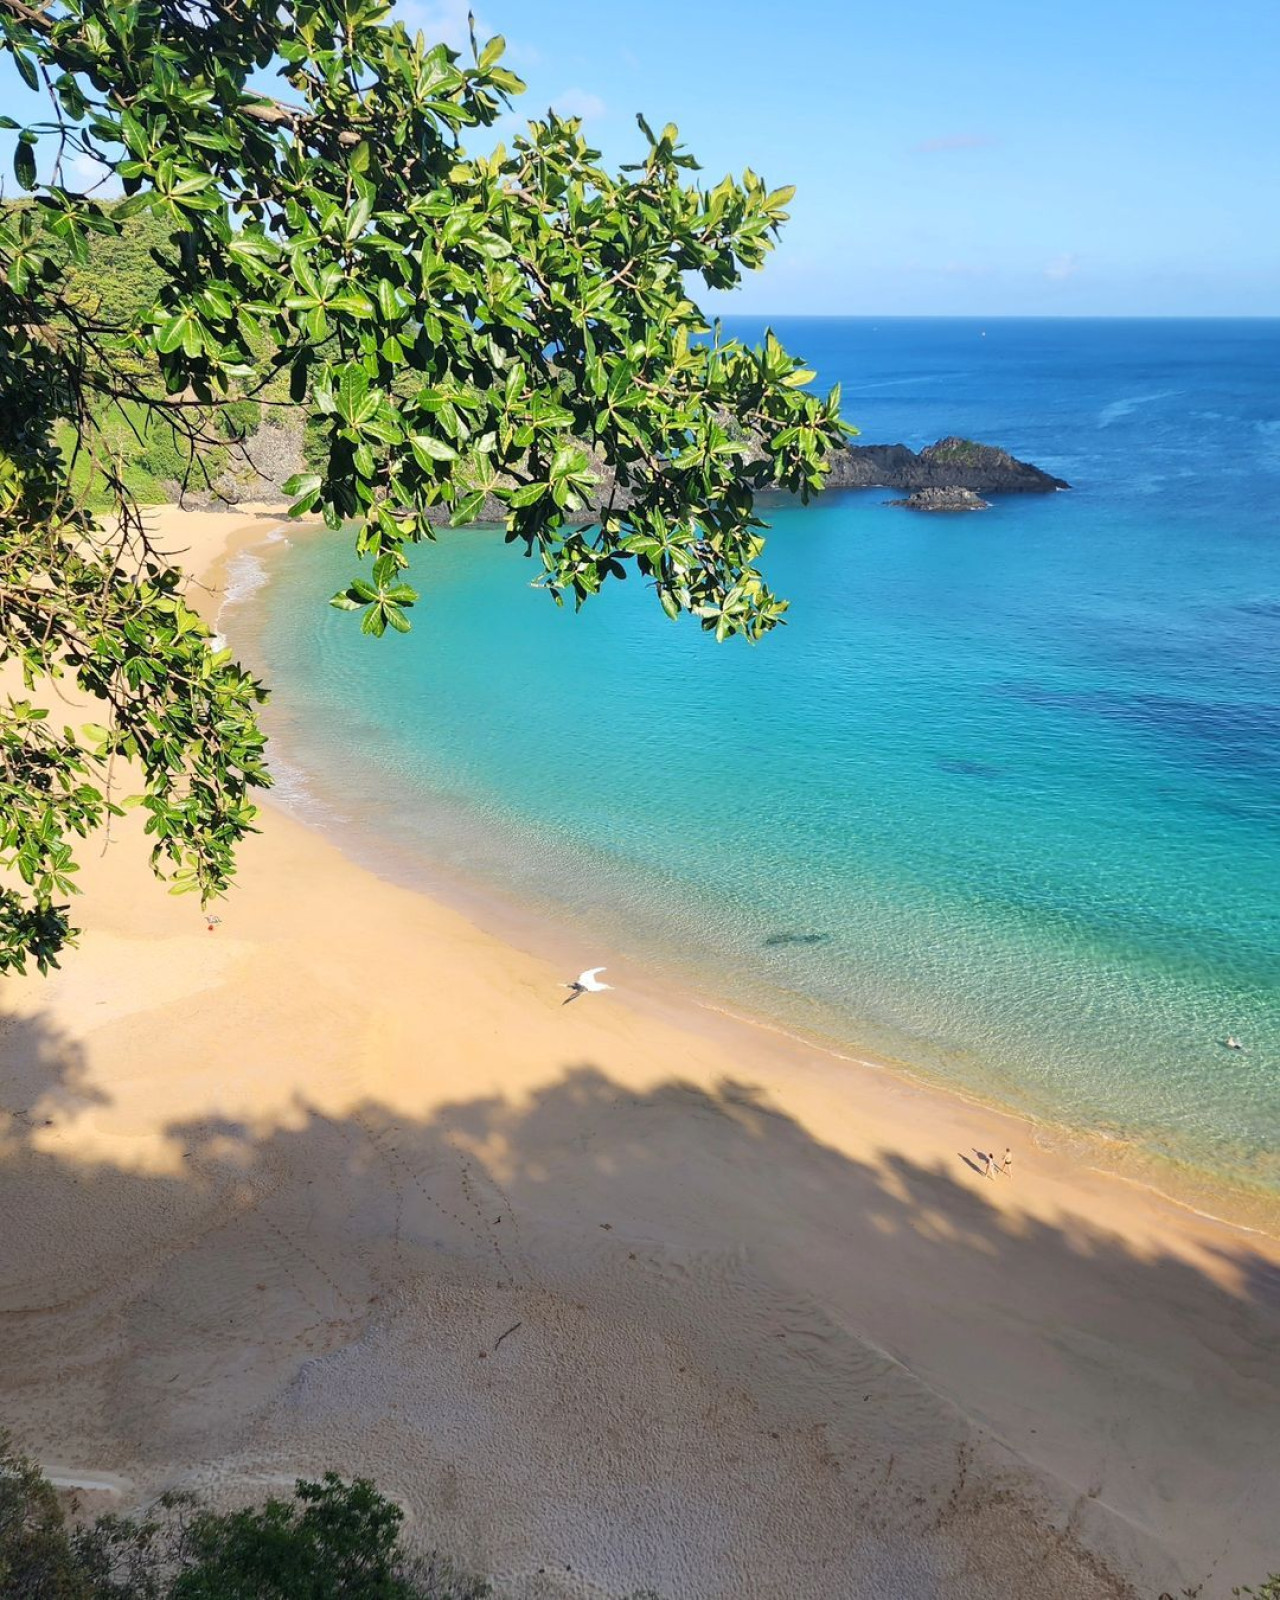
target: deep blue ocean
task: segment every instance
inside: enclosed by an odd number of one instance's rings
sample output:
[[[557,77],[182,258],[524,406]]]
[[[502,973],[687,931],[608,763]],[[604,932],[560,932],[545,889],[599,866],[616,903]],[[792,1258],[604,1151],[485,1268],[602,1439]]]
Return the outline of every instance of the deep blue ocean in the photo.
[[[324,602],[356,568],[347,540],[298,541],[258,601],[281,754],[332,807],[400,845],[581,925],[583,965],[617,951],[681,966],[704,991],[846,1048],[871,1050],[975,1094],[1253,1184],[1280,1187],[1280,322],[781,319],[775,331],[844,394],[844,412],[866,441],[923,445],[951,432],[1001,445],[1072,483],[1070,493],[1001,500],[987,513],[933,518],[886,506],[887,491],[831,492],[809,507],[772,507],[765,572],[792,604],[788,625],[755,648],[668,622],[641,582],[617,585],[576,617],[528,586],[536,571],[494,531],[450,533],[416,557],[412,575],[423,594],[411,636],[372,641]],[[764,323],[741,318],[731,330],[757,338]]]

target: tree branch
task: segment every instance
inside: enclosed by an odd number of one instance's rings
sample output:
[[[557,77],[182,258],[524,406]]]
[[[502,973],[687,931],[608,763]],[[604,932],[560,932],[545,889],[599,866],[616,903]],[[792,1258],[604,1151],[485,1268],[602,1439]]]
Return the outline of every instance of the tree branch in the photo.
[[[268,126],[287,128],[301,137],[305,135],[307,128],[318,120],[312,114],[278,101],[256,97],[238,105],[235,109],[238,114]],[[0,14],[7,14],[46,38],[52,34],[56,20],[45,11],[26,4],[24,0],[0,0]],[[338,144],[351,148],[360,143],[361,135],[353,130],[344,129],[337,132]]]

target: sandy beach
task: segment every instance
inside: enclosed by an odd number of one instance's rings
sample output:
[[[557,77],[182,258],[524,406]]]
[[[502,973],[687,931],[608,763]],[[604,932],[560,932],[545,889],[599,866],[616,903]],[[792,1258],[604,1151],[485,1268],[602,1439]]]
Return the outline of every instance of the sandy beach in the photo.
[[[1082,1163],[1020,1122],[765,1031],[656,1004],[644,973],[610,969],[618,990],[564,1007],[563,968],[356,864],[319,833],[269,805],[212,934],[195,902],[150,882],[137,816],[84,850],[83,941],[53,977],[6,981],[0,1000],[0,1421],[89,1506],[133,1507],[175,1484],[234,1501],[327,1469],[370,1475],[405,1507],[417,1535],[493,1578],[499,1596],[834,1597],[1224,1596],[1280,1567],[1280,1239],[1270,1223],[1245,1231]],[[262,539],[276,518],[241,511],[153,514],[157,535],[202,580],[196,602],[213,618],[229,552]],[[1014,1150],[1011,1176],[986,1177],[974,1149]]]

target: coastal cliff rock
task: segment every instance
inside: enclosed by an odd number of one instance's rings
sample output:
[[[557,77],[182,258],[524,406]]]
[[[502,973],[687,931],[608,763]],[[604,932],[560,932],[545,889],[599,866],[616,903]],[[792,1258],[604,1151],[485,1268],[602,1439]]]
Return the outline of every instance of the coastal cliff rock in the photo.
[[[926,512],[968,512],[989,509],[991,504],[969,489],[957,487],[920,489],[903,499],[891,500],[888,504]]]
[[[903,444],[850,446],[831,452],[827,488],[888,488],[906,491],[908,500],[891,502],[925,510],[982,509],[981,505],[916,501],[919,491],[970,491],[975,497],[993,493],[1047,493],[1070,485],[999,448],[951,436],[916,452]],[[172,497],[194,507],[282,497],[282,484],[303,466],[303,435],[300,423],[272,418],[246,439],[227,446],[233,459],[212,485],[172,486]],[[611,497],[620,508],[628,505],[627,490],[613,491],[613,475],[599,457],[591,455],[591,467],[601,480],[589,505],[571,517],[570,521],[588,522]],[[507,513],[505,504],[490,494],[476,517],[480,523],[503,523]],[[428,520],[442,523],[448,521],[448,507],[432,507]]]
[[[978,495],[993,493],[1045,493],[1070,487],[1066,482],[1016,458],[1000,448],[950,436],[916,453],[903,444],[852,446],[832,454],[828,486],[834,488],[891,488],[912,492],[929,489],[966,489]]]

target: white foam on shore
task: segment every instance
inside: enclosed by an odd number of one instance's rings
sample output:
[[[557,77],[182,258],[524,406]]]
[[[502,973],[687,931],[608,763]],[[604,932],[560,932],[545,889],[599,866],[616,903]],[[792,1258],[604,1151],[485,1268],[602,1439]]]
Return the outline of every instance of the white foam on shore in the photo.
[[[273,742],[270,764],[274,787],[270,790],[272,802],[298,820],[315,825],[328,825],[345,823],[352,820],[327,803],[316,794],[304,769],[281,756]]]
[[[258,543],[237,552],[228,562],[216,624],[220,631],[214,637],[217,648],[226,648],[231,643],[224,632],[226,614],[245,605],[266,587],[271,578],[268,563],[263,553],[265,547],[282,545],[291,550],[294,542],[282,528],[273,528]],[[316,825],[344,822],[347,818],[319,798],[302,768],[283,758],[273,746],[270,762],[272,781],[271,800],[300,821]]]
[[[258,552],[260,545],[237,552],[229,561],[217,618],[219,625],[226,610],[243,604],[264,587],[269,580],[266,563]],[[283,544],[291,547],[292,542],[282,529],[273,529],[265,537],[263,544]]]

